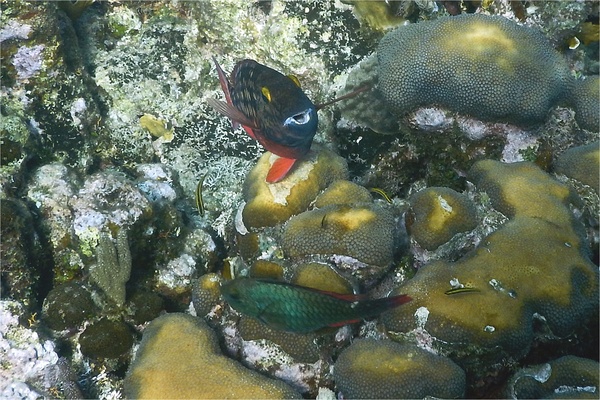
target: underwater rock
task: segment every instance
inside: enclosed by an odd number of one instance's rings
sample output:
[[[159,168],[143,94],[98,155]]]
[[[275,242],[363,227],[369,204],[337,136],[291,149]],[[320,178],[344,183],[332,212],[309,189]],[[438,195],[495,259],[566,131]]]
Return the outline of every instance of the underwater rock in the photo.
[[[321,149],[316,151],[313,149],[292,171],[283,181],[272,184],[267,183],[265,179],[273,161],[277,157],[268,152],[263,155],[252,170],[248,173],[244,186],[244,199],[246,203],[242,212],[244,226],[249,229],[273,226],[284,222],[291,216],[305,211],[318,194],[322,190],[335,180],[346,179],[348,175],[346,161],[329,150]]]
[[[337,388],[344,398],[353,399],[379,398],[384,399],[421,398],[459,398],[465,395],[465,374],[463,370],[447,358],[436,355],[428,351],[411,344],[401,344],[386,340],[361,339],[355,341],[341,353],[334,366],[334,376]]]
[[[98,359],[117,358],[127,353],[131,348],[134,342],[133,334],[128,325],[121,321],[114,321],[107,318],[103,318],[86,327],[79,337],[79,343],[82,354],[93,359]]]
[[[443,17],[434,21],[422,22],[397,28],[382,39],[377,50],[378,64],[379,89],[390,106],[402,114],[423,105],[438,104],[455,111],[486,120],[500,120],[521,124],[543,123],[550,108],[566,100],[573,84],[568,64],[564,58],[554,50],[545,37],[536,30],[519,25],[505,18],[478,14],[464,14],[453,17]],[[520,71],[528,71],[525,76]]]
[[[285,227],[282,240],[284,254],[292,259],[296,259],[312,254],[337,255],[349,256],[361,262],[379,267],[387,267],[393,259],[394,247],[397,238],[393,216],[388,210],[372,203],[364,203],[359,205],[333,205],[305,212],[290,218]]]
[[[91,293],[78,283],[72,282],[54,287],[48,294],[44,301],[43,310],[43,319],[47,326],[54,330],[74,329],[80,326],[85,321],[91,318],[98,309],[92,300]]]
[[[185,314],[167,314],[156,319],[145,329],[142,342],[131,365],[124,382],[124,395],[129,398],[302,398],[299,394],[283,383],[266,377],[254,371],[249,370],[221,354],[215,334],[202,320]]]
[[[570,148],[560,155],[554,163],[554,168],[555,172],[565,175],[593,188],[600,195],[600,142],[596,141],[587,145]]]
[[[42,340],[34,329],[24,327],[19,320],[23,317],[25,309],[20,303],[13,301],[0,300],[0,346],[2,350],[3,370],[0,376],[0,398],[40,398],[46,396],[51,386],[46,377],[58,374],[58,367],[59,357],[55,349],[55,344],[50,340]],[[33,316],[30,320],[32,325],[36,323]]]
[[[475,206],[468,197],[451,189],[442,187],[429,187],[414,194],[410,200],[411,208],[407,217],[407,229],[419,245],[428,250],[433,250],[450,240],[455,234],[472,230],[477,226],[477,214]]]
[[[44,265],[40,260],[41,255],[39,237],[35,234],[32,215],[24,202],[13,198],[1,198],[0,203],[0,232],[1,240],[0,244],[1,264],[1,285],[2,297],[19,301],[30,310],[38,309],[37,291],[39,287],[41,270],[43,265],[50,269],[49,265]]]
[[[128,303],[128,307],[132,310],[132,318],[135,324],[140,324],[150,321],[159,316],[164,307],[164,301],[158,294],[148,291],[138,290],[133,293]]]
[[[481,241],[477,248],[455,262],[437,261],[421,267],[414,277],[389,294],[409,294],[414,300],[383,315],[384,323],[394,338],[412,338],[442,354],[450,354],[456,362],[475,375],[485,373],[485,369],[502,360],[520,359],[528,351],[539,323],[556,337],[567,337],[598,308],[598,268],[589,260],[587,247],[581,236],[582,230],[568,206],[573,197],[569,189],[530,163],[504,164],[490,159],[475,163],[470,173],[470,179],[490,196],[492,205],[512,219]],[[477,291],[448,295],[446,291],[467,287]]]
[[[599,363],[594,360],[572,356],[565,356],[543,364],[525,367],[515,373],[508,383],[505,394],[508,398],[519,399],[597,399],[600,388],[600,384],[598,376]]]

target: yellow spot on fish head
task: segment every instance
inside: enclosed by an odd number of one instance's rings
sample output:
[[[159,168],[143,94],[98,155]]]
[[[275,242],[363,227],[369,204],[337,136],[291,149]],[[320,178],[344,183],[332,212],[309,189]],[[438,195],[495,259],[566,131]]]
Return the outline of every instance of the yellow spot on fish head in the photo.
[[[300,88],[301,88],[301,86],[300,82],[296,76],[291,74],[287,75],[294,83],[294,84]]]
[[[267,87],[263,87],[262,86],[261,91],[266,100],[270,103],[272,99],[270,91]]]
[[[327,224],[331,224],[346,231],[354,231],[376,219],[376,215],[372,210],[360,208],[354,208],[347,206],[343,206],[337,210],[327,214]]]

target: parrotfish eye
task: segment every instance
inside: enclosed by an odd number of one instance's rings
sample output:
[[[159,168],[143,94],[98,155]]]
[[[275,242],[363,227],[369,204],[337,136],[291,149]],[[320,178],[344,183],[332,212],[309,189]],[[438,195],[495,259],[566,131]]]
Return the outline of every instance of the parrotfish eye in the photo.
[[[271,96],[270,91],[267,87],[263,87],[262,86],[261,91],[266,100],[270,103],[271,101]]]
[[[297,125],[304,125],[311,121],[312,109],[308,109],[304,111],[293,115],[292,116],[287,118],[284,123],[284,126]]]

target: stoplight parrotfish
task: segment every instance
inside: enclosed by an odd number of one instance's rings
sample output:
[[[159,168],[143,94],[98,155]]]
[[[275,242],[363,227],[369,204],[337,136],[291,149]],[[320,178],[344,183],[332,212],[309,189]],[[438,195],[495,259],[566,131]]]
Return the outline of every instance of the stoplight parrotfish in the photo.
[[[208,98],[207,103],[221,114],[231,118],[234,130],[240,124],[248,134],[266,149],[279,157],[274,163],[267,175],[266,182],[273,183],[282,180],[291,169],[296,161],[306,155],[310,149],[318,124],[317,110],[335,102],[355,95],[369,88],[362,87],[355,91],[329,102],[315,106],[302,90],[298,79],[292,75],[284,75],[277,71],[250,59],[242,60],[236,64],[229,79],[213,56],[221,87],[225,95],[226,102]]]
[[[326,327],[336,327],[357,322],[365,318],[374,317],[385,311],[411,301],[411,297],[405,295],[376,299],[366,299],[360,295],[334,293],[272,280],[245,278],[238,278],[222,284],[221,293],[224,298],[233,308],[242,313],[256,318],[265,324],[275,329],[298,333],[307,333]]]

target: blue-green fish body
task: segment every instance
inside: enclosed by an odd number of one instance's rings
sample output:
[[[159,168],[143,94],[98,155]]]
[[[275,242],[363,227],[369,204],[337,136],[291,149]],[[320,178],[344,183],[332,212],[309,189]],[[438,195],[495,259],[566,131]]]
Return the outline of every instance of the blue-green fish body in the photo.
[[[233,308],[242,313],[256,318],[270,327],[290,332],[305,333],[317,330],[321,328],[339,326],[360,321],[365,318],[374,317],[387,310],[398,306],[412,300],[408,295],[402,295],[391,297],[371,300],[365,299],[358,295],[344,295],[276,281],[246,278],[240,278],[227,282],[221,286],[221,293],[225,299]]]

